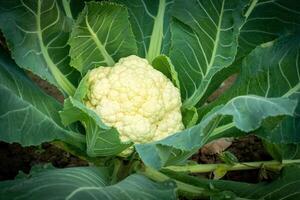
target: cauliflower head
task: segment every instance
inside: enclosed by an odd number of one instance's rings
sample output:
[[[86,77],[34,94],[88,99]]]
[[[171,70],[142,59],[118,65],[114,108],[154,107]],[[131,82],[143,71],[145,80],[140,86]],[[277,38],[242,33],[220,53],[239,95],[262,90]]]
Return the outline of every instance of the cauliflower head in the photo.
[[[116,128],[120,134],[120,140],[123,142],[145,143],[162,139],[184,128],[182,121],[182,117],[180,109],[181,103],[180,92],[165,75],[154,69],[145,59],[132,55],[121,59],[112,67],[99,67],[90,71],[88,79],[89,90],[85,104],[97,113],[106,125]]]

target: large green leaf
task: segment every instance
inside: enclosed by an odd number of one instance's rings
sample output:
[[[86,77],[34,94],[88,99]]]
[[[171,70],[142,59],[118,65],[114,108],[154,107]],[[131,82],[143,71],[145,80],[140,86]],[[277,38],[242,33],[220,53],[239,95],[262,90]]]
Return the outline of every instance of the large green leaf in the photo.
[[[265,139],[264,142],[267,151],[271,154],[273,158],[280,161],[286,159],[300,159],[300,140],[299,136],[300,124],[300,92],[298,92],[292,97],[297,97],[298,101],[296,112],[294,117],[288,117],[281,121],[279,125],[275,129],[271,130],[264,130],[257,134]]]
[[[246,187],[239,187],[244,183],[238,183],[226,181],[222,181],[219,183],[215,182],[215,186],[222,190],[227,190],[235,192],[237,196],[242,197],[248,199],[254,199],[275,200],[279,200],[283,199],[296,200],[300,198],[299,188],[300,174],[300,170],[299,166],[289,166],[284,168],[280,176],[274,181],[270,183],[250,184]]]
[[[77,168],[56,169],[52,169],[32,174],[30,178],[17,179],[15,180],[0,182],[0,199],[40,200],[43,199],[47,200],[52,199],[80,200],[85,199],[85,200],[94,199],[122,199],[126,200],[139,199],[176,199],[175,189],[176,185],[172,182],[155,183],[143,176],[134,174],[128,177],[122,181],[114,185],[110,185],[110,173],[107,168],[85,167],[75,167]]]
[[[296,91],[299,83],[299,45],[300,11],[300,7],[297,0],[254,1],[254,0],[247,12],[250,10],[246,23],[242,27],[239,39],[239,49],[238,53],[247,56],[241,64],[241,71],[236,86],[226,95],[228,100],[233,96],[244,94],[254,94],[271,97],[277,97],[289,93],[290,96],[293,92],[293,86]],[[280,74],[280,76],[271,76],[274,74]],[[270,89],[268,90],[269,85]]]
[[[265,127],[257,133],[257,135],[271,142],[275,143],[288,144],[292,144],[292,143],[296,144],[300,144],[300,136],[299,134],[300,126],[300,87],[297,92],[296,92],[289,98],[293,99],[298,100],[298,103],[297,108],[294,114],[294,116],[290,116],[280,121],[276,127],[272,128]],[[300,80],[298,84],[299,86],[300,84]]]
[[[112,0],[124,4],[129,9],[130,19],[133,31],[135,35],[138,48],[138,55],[141,57],[147,58],[149,62],[152,62],[154,58],[161,54],[166,54],[168,55],[170,43],[170,24],[171,8],[174,0]]]
[[[275,200],[288,199],[292,200],[296,200],[300,198],[299,186],[300,178],[300,170],[299,166],[290,166],[292,167],[287,167],[283,169],[281,176],[276,180],[273,182],[269,184],[265,184],[265,186],[263,187],[256,187],[250,192],[246,193],[246,190],[244,193],[244,197],[251,199],[256,199]]]
[[[259,45],[266,42],[271,41],[279,37],[284,35],[288,35],[294,32],[300,28],[300,6],[298,0],[275,0],[271,1],[265,0],[252,0],[251,4],[245,14],[247,18],[246,22],[241,29],[238,41],[239,45],[237,59],[241,58],[247,55],[255,48]]]
[[[0,91],[1,95],[0,102],[0,125],[1,129],[0,140],[10,143],[17,142],[24,146],[34,145],[38,145],[44,142],[56,140],[62,140],[72,145],[85,149],[85,140],[83,136],[68,129],[62,126],[58,112],[63,107],[55,99],[47,95],[38,88],[10,59],[9,56],[1,51],[0,56]]]
[[[299,66],[300,59],[299,55],[300,47],[300,37],[296,34],[280,38],[277,40],[263,44],[252,51],[243,61],[241,71],[236,82],[230,90],[229,90],[217,100],[204,108],[200,109],[200,112],[206,112],[217,105],[225,103],[236,96],[240,95],[253,94],[268,97],[279,97],[283,96],[298,100],[298,105],[295,116],[286,118],[276,127],[266,131],[260,131],[259,135],[276,143],[291,143],[300,142],[299,130],[300,122],[299,116],[300,112],[299,102],[300,98],[299,92],[300,88],[300,64]]]
[[[210,180],[192,176],[189,176],[181,173],[168,171],[166,172],[169,177],[178,179],[180,181],[206,189],[208,193],[210,193],[212,199],[221,200],[227,199],[240,200],[255,200],[259,199],[264,200],[283,200],[281,199],[298,200],[300,197],[299,189],[300,175],[300,167],[296,165],[294,165],[284,167],[279,177],[276,177],[274,181],[269,180],[268,182],[261,182],[256,184],[250,183],[239,182],[223,180]]]
[[[265,141],[264,142],[264,146],[270,155],[275,159],[279,161],[286,160],[300,159],[300,144],[292,144],[294,143],[288,144],[283,144],[285,143],[278,144],[272,143]]]
[[[0,28],[3,32],[6,38],[14,59],[19,66],[32,72],[51,83],[55,85],[70,95],[74,94],[75,88],[73,84],[67,79],[71,79],[75,85],[79,74],[72,68],[68,64],[70,59],[68,55],[69,49],[67,43],[72,24],[72,20],[65,15],[61,7],[61,0],[8,0],[0,2]]]
[[[173,13],[175,19],[171,25],[172,39],[170,54],[171,59],[178,73],[181,85],[181,93],[184,100],[183,105],[184,108],[190,108],[198,103],[204,95],[211,81],[216,74],[223,69],[231,65],[235,58],[237,51],[237,40],[240,29],[243,23],[243,11],[247,1],[239,0],[222,0],[212,1],[194,0],[188,1],[180,0],[176,0],[174,4]]]
[[[216,107],[205,116],[200,123],[192,127],[181,132],[179,132],[160,141],[144,144],[139,144],[135,145],[137,151],[145,164],[155,168],[160,168],[166,165],[177,164],[187,159],[191,152],[198,150],[202,146],[212,140],[218,138],[223,137],[226,132],[222,132],[230,127],[235,127],[244,132],[249,132],[258,129],[264,120],[273,117],[285,115],[292,116],[296,107],[297,103],[296,101],[285,98],[267,98],[249,95],[247,96],[239,96],[234,98],[225,105]],[[213,132],[213,131],[219,124],[222,120],[224,116],[232,116],[233,119],[231,124],[222,127]]]
[[[69,43],[71,47],[70,51],[71,61],[71,65],[77,69],[82,73],[85,74],[88,70],[98,66],[113,66],[120,58],[137,54],[137,49],[135,40],[128,18],[128,13],[125,7],[114,3],[104,2],[88,2],[76,21],[72,33]]]

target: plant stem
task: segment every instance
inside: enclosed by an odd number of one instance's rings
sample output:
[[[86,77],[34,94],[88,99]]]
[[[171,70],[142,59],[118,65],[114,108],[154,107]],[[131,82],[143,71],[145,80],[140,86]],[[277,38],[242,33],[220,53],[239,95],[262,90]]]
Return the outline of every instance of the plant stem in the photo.
[[[158,16],[154,17],[154,23],[151,37],[148,51],[146,55],[147,60],[151,63],[155,57],[156,57],[161,54],[161,49],[163,37],[163,31],[164,17],[166,6],[166,1],[164,0],[160,0],[159,3],[159,5],[157,15]]]
[[[115,159],[114,162],[114,168],[111,181],[111,184],[114,184],[118,182],[118,177],[120,168],[122,167],[122,163],[119,159]]]
[[[68,17],[71,19],[73,19],[72,13],[70,7],[70,1],[68,0],[64,0],[62,1],[63,5],[63,6],[65,13],[67,16]]]
[[[260,168],[263,166],[267,168],[280,169],[284,166],[288,164],[296,164],[296,163],[300,164],[300,159],[296,160],[284,160],[281,162],[273,160],[271,161],[248,162],[246,162],[232,165],[224,164],[200,164],[196,165],[178,166],[170,166],[163,168],[170,170],[178,172],[203,173],[211,172],[221,167],[226,169],[229,171],[247,170]]]
[[[146,166],[145,166],[141,169],[143,170],[138,170],[138,174],[139,173],[155,181],[161,182],[171,180],[175,182],[176,183],[178,192],[182,194],[183,192],[186,196],[188,194],[191,196],[196,197],[200,197],[205,199],[209,197],[209,192],[203,188],[198,187],[193,185],[190,185],[186,183],[172,179],[164,174],[156,170]]]
[[[217,135],[220,133],[222,133],[227,130],[236,126],[234,124],[233,122],[230,123],[226,124],[222,126],[220,126],[216,128],[211,132],[210,137]]]
[[[292,88],[286,93],[281,97],[288,97],[297,92],[300,88],[300,83],[299,83]]]
[[[246,19],[249,17],[256,5],[258,1],[259,0],[252,0],[252,1],[248,9],[245,14]]]

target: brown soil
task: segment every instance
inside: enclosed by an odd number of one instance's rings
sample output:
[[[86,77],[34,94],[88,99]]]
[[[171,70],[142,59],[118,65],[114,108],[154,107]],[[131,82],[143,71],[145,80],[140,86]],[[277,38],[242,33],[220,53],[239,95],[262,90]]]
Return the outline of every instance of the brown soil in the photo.
[[[21,171],[25,173],[29,173],[31,167],[37,164],[41,164],[52,163],[53,166],[60,168],[78,166],[84,166],[88,165],[88,163],[74,156],[73,156],[66,152],[54,146],[47,143],[44,144],[39,147],[21,147],[18,143],[11,144],[0,142],[0,181],[12,179]]]
[[[265,150],[260,139],[253,135],[242,137],[234,140],[231,146],[226,150],[233,154],[238,158],[239,162],[263,161],[272,160],[271,156]],[[227,173],[223,179],[238,181],[253,183],[258,182],[267,177],[261,176],[263,175],[259,169],[253,169],[255,170],[236,171],[232,171]],[[217,154],[213,155],[205,155],[200,151],[191,158],[201,164],[221,163],[222,162]],[[207,174],[208,177],[212,177],[212,174]]]

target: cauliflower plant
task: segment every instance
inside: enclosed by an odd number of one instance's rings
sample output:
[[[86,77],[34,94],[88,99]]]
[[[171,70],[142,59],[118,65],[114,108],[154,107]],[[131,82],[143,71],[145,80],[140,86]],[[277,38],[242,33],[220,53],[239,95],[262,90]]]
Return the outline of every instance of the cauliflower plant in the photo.
[[[154,69],[146,60],[136,56],[132,55],[121,59],[112,67],[99,67],[90,71],[88,79],[89,91],[87,96],[86,105],[97,113],[105,124],[116,128],[120,134],[120,138],[122,142],[145,143],[162,139],[184,128],[182,121],[182,117],[180,109],[181,103],[180,92],[172,83],[169,79],[160,72]]]

